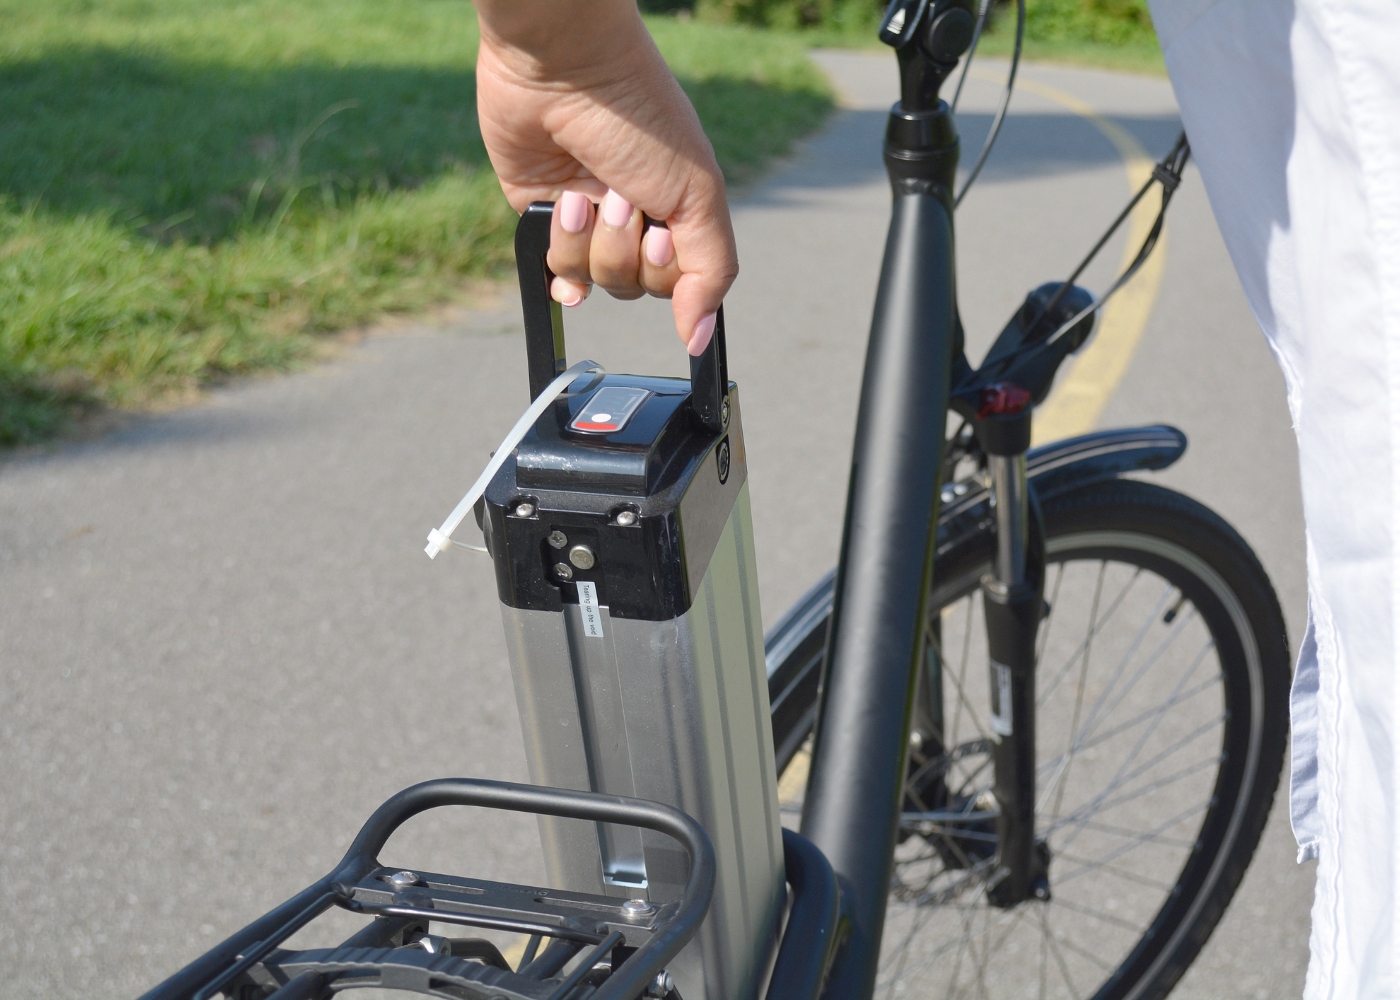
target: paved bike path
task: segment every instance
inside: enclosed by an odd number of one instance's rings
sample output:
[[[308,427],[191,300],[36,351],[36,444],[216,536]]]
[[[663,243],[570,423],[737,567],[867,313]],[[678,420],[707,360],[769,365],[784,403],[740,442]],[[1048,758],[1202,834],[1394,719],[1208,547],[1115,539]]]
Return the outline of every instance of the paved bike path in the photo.
[[[485,559],[461,551],[429,564],[421,538],[457,500],[527,400],[517,305],[507,293],[496,303],[376,334],[330,363],[291,377],[244,382],[184,411],[141,419],[97,440],[0,463],[0,874],[17,894],[0,922],[0,974],[11,997],[127,997],[327,869],[377,802],[411,781],[444,774],[526,777],[491,573]],[[887,56],[821,54],[849,106],[762,185],[739,193],[735,216],[745,270],[730,300],[732,373],[741,384],[766,619],[770,622],[834,560],[864,342],[889,203],[877,146],[895,79]],[[1192,436],[1187,457],[1160,478],[1216,507],[1256,546],[1280,589],[1296,642],[1303,612],[1300,504],[1281,383],[1240,293],[1194,173],[1174,204],[1168,253],[1154,312],[1100,423],[1174,421]],[[986,344],[1029,287],[1062,274],[1120,205],[1128,187],[1119,152],[1090,121],[1028,90],[959,221],[960,299],[973,351]],[[1312,866],[1295,867],[1284,812],[1277,810],[1244,889],[1178,997],[1297,996],[1301,991]],[[531,822],[462,814],[417,819],[385,854],[388,861],[525,881],[539,877]],[[685,372],[664,304],[594,301],[569,317],[571,357],[593,356],[615,370]],[[1158,155],[1179,127],[1166,81],[1037,65],[1023,72],[1094,107]],[[965,94],[963,130],[969,151],[985,131],[996,86],[976,79]],[[1115,244],[1089,284],[1100,288],[1123,248]]]

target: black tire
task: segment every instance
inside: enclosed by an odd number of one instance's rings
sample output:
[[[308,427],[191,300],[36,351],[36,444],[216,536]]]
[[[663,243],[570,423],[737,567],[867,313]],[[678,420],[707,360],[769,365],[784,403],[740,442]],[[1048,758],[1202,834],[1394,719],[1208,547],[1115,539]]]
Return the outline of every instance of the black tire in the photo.
[[[1276,791],[1285,748],[1290,661],[1282,615],[1269,580],[1250,548],[1230,526],[1198,502],[1153,484],[1116,479],[1073,489],[1043,502],[1049,613],[1042,627],[1038,688],[1038,831],[1049,847],[1050,901],[1031,900],[1005,911],[988,905],[982,881],[995,850],[993,824],[947,820],[949,812],[984,809],[990,778],[985,725],[986,658],[972,652],[981,630],[977,584],[990,567],[993,539],[985,528],[953,541],[939,556],[931,601],[930,676],[940,678],[936,696],[925,681],[916,718],[937,718],[933,752],[912,767],[876,995],[934,997],[1093,997],[1097,1000],[1155,1000],[1166,995],[1199,953],[1230,901],[1257,846]],[[939,822],[912,822],[931,774],[942,775]],[[1083,638],[1058,636],[1082,606]],[[960,711],[974,728],[958,731]],[[792,745],[797,733],[776,736]]]

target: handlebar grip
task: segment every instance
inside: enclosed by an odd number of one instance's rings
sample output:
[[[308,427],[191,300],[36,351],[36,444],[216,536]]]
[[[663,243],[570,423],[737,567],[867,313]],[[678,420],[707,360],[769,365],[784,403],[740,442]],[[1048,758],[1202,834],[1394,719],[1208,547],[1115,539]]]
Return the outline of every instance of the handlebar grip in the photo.
[[[531,400],[537,398],[567,367],[566,351],[561,307],[549,294],[553,276],[546,262],[554,202],[533,202],[521,216],[515,236],[515,247],[523,311]],[[719,433],[724,427],[723,402],[729,388],[723,310],[721,306],[716,319],[716,327],[710,343],[701,355],[690,359],[692,409],[702,424]]]

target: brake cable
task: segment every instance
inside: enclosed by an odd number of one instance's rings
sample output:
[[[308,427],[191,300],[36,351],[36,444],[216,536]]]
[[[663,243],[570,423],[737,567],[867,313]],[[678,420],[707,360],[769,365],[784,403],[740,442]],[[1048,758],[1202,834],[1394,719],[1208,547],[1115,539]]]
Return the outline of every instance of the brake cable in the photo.
[[[1051,312],[1155,183],[1162,186],[1161,204],[1153,224],[1134,258],[1103,294],[1060,325],[1044,342],[1047,346],[1056,342],[1085,317],[1097,311],[1139,271],[1154,249],[1161,235],[1168,206],[1181,181],[1182,174],[1190,158],[1190,148],[1186,133],[1182,131],[1171,149],[1154,167],[1151,175],[1081,262],[1026,328],[1032,329]]]
[[[958,207],[984,166],[1003,126],[1013,93],[1019,61],[1021,56],[1026,14],[1025,0],[1017,0],[1017,24],[1013,51],[1003,95],[988,134],[963,186],[954,199],[954,209]],[[990,12],[991,0],[982,0],[971,44],[963,65],[949,110],[955,112],[966,79]]]

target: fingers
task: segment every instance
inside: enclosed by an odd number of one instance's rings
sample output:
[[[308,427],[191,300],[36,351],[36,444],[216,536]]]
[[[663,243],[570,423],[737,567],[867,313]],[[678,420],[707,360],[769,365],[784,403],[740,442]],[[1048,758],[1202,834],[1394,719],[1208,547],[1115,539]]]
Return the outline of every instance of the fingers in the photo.
[[[566,191],[559,197],[551,222],[550,244],[547,259],[549,268],[563,283],[581,299],[586,294],[591,281],[589,266],[589,253],[595,222],[595,210],[588,197],[580,192]],[[556,294],[556,300],[569,304],[567,298],[561,298]]]
[[[656,225],[648,227],[643,235],[640,259],[639,282],[647,293],[655,297],[670,298],[681,273],[674,248],[674,243],[671,231],[663,226]]]
[[[623,299],[636,299],[645,292],[639,282],[640,248],[643,223],[641,212],[617,192],[610,190],[600,205],[589,251],[589,268],[592,280],[615,297]]]
[[[642,213],[619,193],[610,189],[596,208],[585,194],[569,191],[559,197],[551,224],[550,267],[556,276],[551,286],[551,297],[568,307],[580,304],[596,282],[616,298],[633,299],[645,294],[672,298],[678,336],[694,356],[703,351],[713,334],[717,309],[738,273],[737,253],[721,186],[682,205],[670,225],[646,225]]]
[[[669,230],[662,225],[645,226],[644,216],[623,197],[610,190],[596,209],[587,196],[570,190],[559,197],[551,224],[551,240],[547,261],[556,277],[551,286],[551,297],[568,307],[580,304],[595,282],[617,298],[633,299],[645,294],[669,299],[681,272]]]

